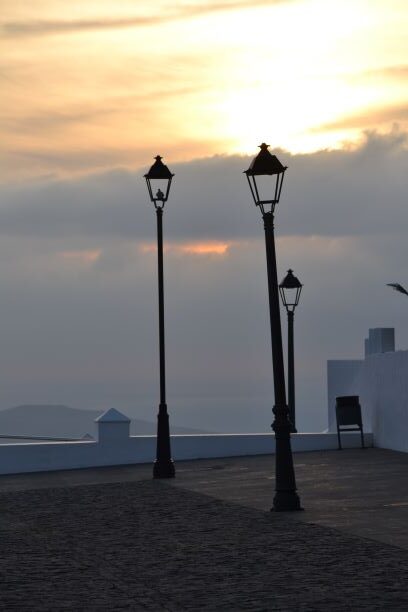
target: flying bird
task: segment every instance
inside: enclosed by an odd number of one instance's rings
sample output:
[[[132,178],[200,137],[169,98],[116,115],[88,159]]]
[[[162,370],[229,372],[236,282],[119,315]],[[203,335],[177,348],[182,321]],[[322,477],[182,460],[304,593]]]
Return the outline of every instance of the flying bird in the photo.
[[[397,283],[388,283],[387,286],[389,286],[393,288],[395,290],[406,295],[408,295],[408,291],[401,285]]]

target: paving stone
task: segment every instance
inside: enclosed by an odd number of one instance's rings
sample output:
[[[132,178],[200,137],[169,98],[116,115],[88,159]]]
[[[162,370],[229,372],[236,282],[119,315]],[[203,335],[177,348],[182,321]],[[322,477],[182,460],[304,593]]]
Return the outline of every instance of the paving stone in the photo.
[[[18,491],[0,494],[0,539],[2,543],[0,605],[1,610],[59,611],[138,610],[178,612],[189,611],[305,611],[408,610],[407,588],[408,552],[402,549],[344,533],[328,527],[294,520],[284,514],[265,512],[173,486],[161,481],[128,482]]]

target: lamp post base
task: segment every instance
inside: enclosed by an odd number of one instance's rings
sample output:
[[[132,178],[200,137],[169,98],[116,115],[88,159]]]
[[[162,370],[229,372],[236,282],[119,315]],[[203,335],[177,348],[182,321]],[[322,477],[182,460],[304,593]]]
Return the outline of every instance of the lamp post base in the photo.
[[[171,478],[175,477],[175,467],[171,455],[170,441],[169,418],[167,411],[167,406],[164,402],[159,405],[159,410],[157,424],[157,440],[156,459],[153,466],[153,478]]]
[[[276,481],[275,494],[272,511],[282,512],[303,510],[300,504],[300,499],[296,491],[296,484],[291,446],[290,431],[293,426],[289,419],[289,411],[286,404],[274,405],[273,412],[275,418],[272,427],[275,434],[275,451],[276,473]]]
[[[290,491],[283,491],[281,492],[276,492],[273,502],[273,507],[271,508],[271,512],[304,511],[300,504],[300,499],[296,492]]]
[[[160,461],[156,460],[153,465],[153,479],[170,478],[175,478],[175,468],[174,464],[172,460],[166,461]]]

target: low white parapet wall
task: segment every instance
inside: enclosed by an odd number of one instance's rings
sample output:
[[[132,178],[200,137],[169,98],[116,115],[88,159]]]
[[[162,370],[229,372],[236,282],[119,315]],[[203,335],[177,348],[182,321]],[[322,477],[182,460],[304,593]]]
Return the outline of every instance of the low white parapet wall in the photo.
[[[261,434],[217,434],[172,436],[172,450],[174,458],[180,460],[240,456],[245,456],[269,454],[275,454],[275,434]],[[325,450],[334,450],[338,448],[337,434],[329,433],[299,433],[291,435],[291,444],[293,452],[303,452]],[[360,433],[350,432],[342,435],[342,445],[346,448],[355,448],[361,445]],[[368,433],[364,435],[366,446],[372,446],[372,434]]]
[[[154,462],[156,450],[156,436],[129,436],[129,418],[116,411],[110,410],[98,419],[98,441],[55,442],[14,444],[0,445],[0,474],[10,474],[74,469]],[[226,434],[176,435],[171,437],[172,456],[175,461],[192,459],[273,454],[275,450],[275,438],[272,434]],[[292,448],[294,452],[329,450],[337,449],[337,435],[332,433],[292,434]],[[342,443],[344,448],[360,447],[360,435],[353,432],[342,434]],[[365,446],[372,446],[372,435],[368,433],[365,437]]]

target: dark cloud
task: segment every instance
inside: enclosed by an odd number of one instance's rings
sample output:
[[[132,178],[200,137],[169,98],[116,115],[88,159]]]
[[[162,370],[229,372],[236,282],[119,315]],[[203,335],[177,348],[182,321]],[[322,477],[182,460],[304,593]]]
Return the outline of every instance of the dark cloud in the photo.
[[[404,231],[406,221],[406,170],[408,159],[405,134],[397,130],[385,136],[367,132],[363,145],[353,150],[324,151],[306,155],[291,155],[281,150],[278,155],[288,167],[281,202],[278,208],[280,235],[368,235],[384,231]],[[134,240],[154,238],[154,228],[150,221],[151,213],[143,174],[149,163],[139,172],[120,170],[69,180],[4,188],[0,213],[0,233],[17,235],[66,236],[79,234],[93,236],[116,236]],[[243,171],[249,166],[250,158],[243,156],[216,156],[211,158],[173,165],[169,159],[165,159],[176,176],[165,214],[166,232],[169,240],[245,240],[257,236],[259,217],[251,201]],[[109,152],[99,151],[101,164],[111,161]],[[84,151],[78,159],[72,154],[72,164],[83,161]],[[86,157],[92,159],[92,150]]]
[[[150,15],[124,18],[112,18],[69,20],[65,21],[55,20],[36,20],[7,22],[2,24],[3,34],[10,37],[37,36],[43,36],[65,34],[84,31],[96,31],[112,29],[155,26],[164,23],[197,17],[204,15],[248,8],[264,7],[291,1],[291,0],[234,0],[230,2],[217,2],[201,4],[183,4],[177,8]]]

